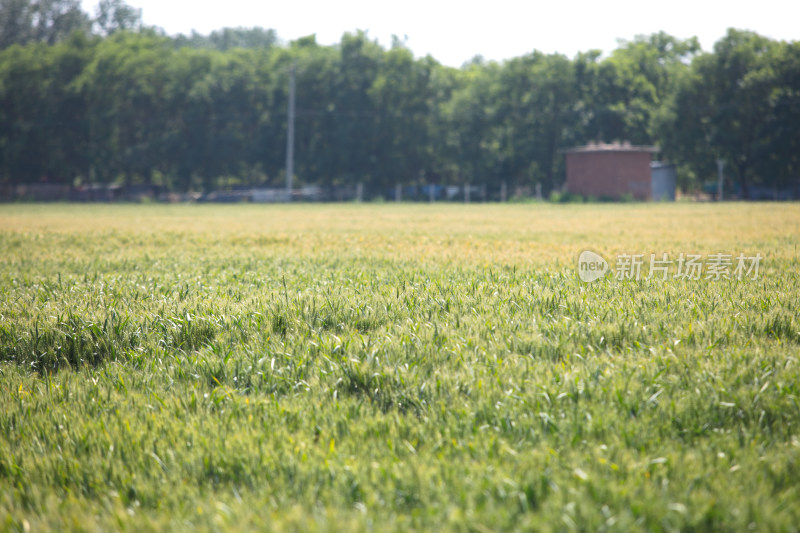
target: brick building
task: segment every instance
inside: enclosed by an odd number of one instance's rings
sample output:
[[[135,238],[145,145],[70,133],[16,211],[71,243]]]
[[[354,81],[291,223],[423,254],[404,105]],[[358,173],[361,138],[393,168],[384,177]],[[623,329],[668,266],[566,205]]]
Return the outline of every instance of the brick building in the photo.
[[[566,184],[568,192],[598,198],[609,198],[618,199],[625,195],[629,195],[638,200],[654,200],[653,176],[651,170],[652,154],[659,150],[654,146],[633,146],[628,142],[622,144],[598,144],[592,143],[588,145],[565,150],[566,160]]]

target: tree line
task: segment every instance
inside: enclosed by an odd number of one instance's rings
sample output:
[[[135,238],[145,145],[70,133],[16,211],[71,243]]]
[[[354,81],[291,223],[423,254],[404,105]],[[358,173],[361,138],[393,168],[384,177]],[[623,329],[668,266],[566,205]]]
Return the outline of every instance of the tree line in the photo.
[[[0,0],[0,184],[47,182],[69,184],[115,183],[159,185],[174,191],[206,191],[229,186],[278,185],[284,183],[289,75],[296,71],[295,184],[332,186],[362,183],[373,190],[387,190],[398,184],[540,185],[545,193],[559,188],[565,180],[563,149],[593,141],[624,141],[661,147],[660,157],[676,165],[681,188],[692,191],[716,176],[716,159],[724,159],[731,185],[745,196],[753,185],[784,187],[800,178],[800,42],[775,41],[752,32],[731,29],[706,53],[695,39],[681,40],[662,32],[624,42],[607,56],[593,49],[571,57],[535,52],[501,62],[486,61],[478,56],[458,69],[440,64],[432,56],[417,58],[398,40],[384,48],[364,32],[346,33],[335,46],[320,45],[312,35],[283,45],[274,30],[229,28],[209,34],[171,37],[141,24],[141,12],[118,0],[103,0],[93,17],[81,11],[79,0]]]

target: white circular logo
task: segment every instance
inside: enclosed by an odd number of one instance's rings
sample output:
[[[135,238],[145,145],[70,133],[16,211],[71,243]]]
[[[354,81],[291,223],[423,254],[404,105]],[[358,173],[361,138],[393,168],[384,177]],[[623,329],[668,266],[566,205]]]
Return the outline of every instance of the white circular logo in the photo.
[[[609,266],[606,260],[598,254],[590,250],[586,250],[580,253],[578,261],[578,273],[581,280],[588,283],[592,282],[606,275],[609,270]]]

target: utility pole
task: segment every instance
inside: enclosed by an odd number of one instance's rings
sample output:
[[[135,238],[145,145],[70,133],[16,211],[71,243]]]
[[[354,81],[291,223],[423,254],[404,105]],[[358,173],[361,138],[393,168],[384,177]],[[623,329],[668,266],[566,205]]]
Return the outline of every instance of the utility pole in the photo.
[[[289,90],[288,112],[287,137],[286,162],[286,202],[292,202],[292,187],[294,155],[294,133],[295,111],[295,65],[293,63],[290,69]]]
[[[718,175],[717,200],[722,202],[723,198],[723,190],[724,178],[723,169],[725,161],[722,159],[717,159]]]

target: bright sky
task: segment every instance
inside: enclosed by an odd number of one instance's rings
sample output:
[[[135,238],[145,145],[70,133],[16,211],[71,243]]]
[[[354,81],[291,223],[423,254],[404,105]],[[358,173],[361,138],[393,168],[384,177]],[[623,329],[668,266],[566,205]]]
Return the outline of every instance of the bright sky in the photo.
[[[800,40],[800,3],[795,0],[726,1],[688,0],[663,0],[659,2],[582,0],[553,0],[546,2],[499,0],[481,3],[449,0],[407,0],[403,2],[384,2],[373,0],[228,0],[221,2],[198,2],[194,0],[127,0],[128,4],[142,9],[145,24],[162,27],[169,35],[194,31],[204,34],[223,27],[258,26],[275,29],[284,42],[315,33],[320,44],[338,43],[343,33],[362,29],[387,48],[394,34],[404,41],[417,57],[429,54],[446,65],[459,66],[478,54],[495,61],[515,57],[537,49],[547,53],[558,52],[573,57],[577,52],[598,49],[608,52],[616,48],[618,38],[629,40],[639,34],[651,34],[662,30],[679,38],[698,37],[704,50],[709,50],[729,27],[752,30],[773,39]],[[83,0],[84,9],[93,15],[97,0]]]

